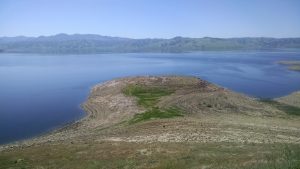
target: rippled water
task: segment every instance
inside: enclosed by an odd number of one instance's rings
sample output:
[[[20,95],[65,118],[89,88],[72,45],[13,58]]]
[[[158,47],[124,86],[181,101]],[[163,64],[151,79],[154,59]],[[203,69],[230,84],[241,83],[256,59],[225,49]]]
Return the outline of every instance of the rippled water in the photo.
[[[173,54],[110,54],[88,55],[48,55],[26,54],[0,54],[0,144],[12,141],[30,137],[40,134],[84,116],[84,112],[80,109],[80,105],[86,98],[91,87],[98,83],[115,78],[127,76],[144,75],[166,75],[170,74],[189,75],[193,75],[241,93],[256,97],[270,98],[282,96],[294,91],[300,90],[300,72],[288,71],[285,66],[279,65],[276,62],[280,60],[300,60],[300,52],[203,52],[201,53]]]

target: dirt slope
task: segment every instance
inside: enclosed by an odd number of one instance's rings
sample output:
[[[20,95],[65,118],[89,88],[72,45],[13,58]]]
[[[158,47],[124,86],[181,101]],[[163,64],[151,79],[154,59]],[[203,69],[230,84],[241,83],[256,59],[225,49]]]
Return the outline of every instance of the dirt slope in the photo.
[[[170,148],[165,153],[172,157],[172,151],[177,152],[176,147],[184,150],[186,146],[195,146],[206,147],[202,144],[212,144],[220,146],[228,144],[238,146],[264,144],[269,148],[269,143],[298,145],[300,141],[300,116],[291,116],[271,105],[243,95],[233,92],[200,79],[192,77],[169,76],[151,77],[146,77],[133,77],[113,80],[93,87],[89,97],[82,106],[87,113],[85,118],[61,129],[40,137],[0,147],[0,167],[1,165],[1,158],[10,159],[20,153],[19,157],[29,156],[29,166],[37,164],[35,153],[40,151],[43,147],[54,148],[51,155],[44,155],[49,160],[53,160],[58,164],[60,159],[55,159],[60,152],[57,148],[63,149],[68,148],[67,152],[72,151],[68,156],[81,160],[82,156],[76,153],[82,152],[82,147],[86,147],[85,153],[94,155],[84,158],[92,158],[97,157],[106,159],[110,156],[119,160],[119,158],[143,158],[136,153],[156,159],[160,156],[151,156],[151,152],[155,154],[153,149],[149,153],[149,146],[157,149],[156,153],[160,153],[159,149],[164,149],[166,143]],[[180,116],[154,116],[149,118],[144,114],[158,115],[154,113],[168,113],[169,108],[175,108],[180,112]],[[248,148],[252,155],[245,153],[239,165],[250,164],[245,158],[256,154]],[[160,162],[143,166],[144,164],[136,168],[154,168],[160,166]],[[67,166],[77,168],[68,163],[59,165],[59,169]],[[125,93],[129,88],[132,93],[137,94],[140,98]],[[129,123],[133,118],[142,118],[143,119],[135,123]],[[120,155],[119,149],[124,149],[128,154]],[[157,91],[165,92],[165,95],[158,95]],[[109,148],[116,148],[110,152],[104,151]],[[50,164],[38,163],[44,166],[51,166]],[[90,147],[100,147],[102,151]],[[144,147],[144,149],[139,149],[135,151],[136,147]],[[241,153],[236,146],[237,154]],[[104,163],[111,167],[112,163]],[[1,152],[6,155],[1,157]]]
[[[282,103],[284,103],[292,106],[299,107],[300,107],[300,91],[296,92],[295,92],[287,96],[282,97],[277,99],[276,100]]]
[[[202,80],[192,77],[166,76],[164,77],[137,77],[118,79],[97,85],[92,88],[89,98],[83,103],[83,107],[87,114],[85,118],[73,124],[44,136],[24,141],[25,145],[29,145],[35,143],[45,143],[58,141],[79,140],[89,139],[94,140],[113,140],[136,141],[173,141],[220,142],[224,141],[239,142],[247,141],[252,142],[300,142],[300,132],[298,118],[287,119],[285,113],[269,105],[243,95],[236,93]],[[165,88],[172,90],[171,94],[160,98],[156,106],[162,108],[166,108],[174,106],[178,107],[183,113],[183,117],[179,117],[164,119],[154,119],[135,124],[128,124],[127,121],[131,119],[137,114],[145,113],[146,109],[142,106],[138,105],[138,101],[136,97],[124,95],[123,89],[130,85],[135,85],[148,87]]]

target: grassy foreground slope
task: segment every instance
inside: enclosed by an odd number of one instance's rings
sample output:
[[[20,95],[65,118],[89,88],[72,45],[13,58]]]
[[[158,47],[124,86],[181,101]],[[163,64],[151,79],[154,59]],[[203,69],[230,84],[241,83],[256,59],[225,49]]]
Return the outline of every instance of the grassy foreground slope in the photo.
[[[5,145],[0,148],[0,168],[104,168],[229,168],[266,168],[271,169],[300,168],[300,117],[295,114],[289,114],[286,110],[272,104],[259,101],[233,92],[199,79],[191,77],[166,76],[162,77],[138,77],[119,79],[111,81],[95,86],[92,90],[88,99],[83,105],[88,115],[83,119],[73,124],[44,136],[15,144]]]

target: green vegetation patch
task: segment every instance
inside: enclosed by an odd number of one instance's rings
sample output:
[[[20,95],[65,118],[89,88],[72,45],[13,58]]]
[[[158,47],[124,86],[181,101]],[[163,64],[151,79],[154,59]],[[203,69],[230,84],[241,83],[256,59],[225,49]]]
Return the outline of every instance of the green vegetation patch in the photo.
[[[289,66],[289,69],[292,70],[296,71],[300,71],[300,65],[292,65],[294,66]]]
[[[287,65],[289,70],[300,71],[300,61],[279,61],[278,63],[283,65]]]
[[[268,104],[275,107],[280,110],[285,112],[286,113],[290,115],[300,115],[300,108],[293,106],[282,103],[279,102],[274,100],[268,99],[264,99],[260,100],[260,101]]]
[[[154,119],[169,118],[183,116],[182,112],[179,108],[175,107],[171,107],[166,109],[161,109],[158,107],[156,105],[161,97],[166,96],[171,94],[175,91],[164,86],[152,86],[132,85],[128,85],[123,91],[124,94],[130,96],[134,96],[138,98],[138,104],[146,108],[146,112],[139,114],[135,115],[134,118],[129,121],[130,125],[131,124],[148,120]]]
[[[137,85],[128,85],[123,91],[123,93],[129,96],[134,96],[138,98],[138,104],[146,108],[150,108],[156,105],[161,97],[164,96],[166,96],[172,94],[174,91],[165,87],[152,87]]]
[[[157,107],[155,107],[148,110],[145,112],[140,114],[136,114],[133,119],[132,119],[128,122],[131,124],[143,121],[154,119],[160,119],[167,118],[178,117],[183,116],[182,111],[179,109],[175,107],[173,107],[166,109],[162,110]]]

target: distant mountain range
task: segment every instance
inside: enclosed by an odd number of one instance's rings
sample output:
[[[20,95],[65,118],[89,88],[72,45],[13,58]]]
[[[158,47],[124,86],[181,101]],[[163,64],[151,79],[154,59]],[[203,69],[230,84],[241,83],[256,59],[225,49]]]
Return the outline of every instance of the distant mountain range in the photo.
[[[208,51],[221,51],[244,50],[268,50],[291,49],[300,49],[300,38],[221,38],[213,38],[209,37],[199,38],[193,38],[177,37],[169,39],[137,39],[103,36],[91,34],[75,34],[71,35],[65,34],[58,34],[53,36],[27,37],[23,36],[13,37],[0,37],[0,52],[7,53],[47,53],[70,54],[106,53],[128,53],[151,52],[163,52],[174,53],[185,52]]]

